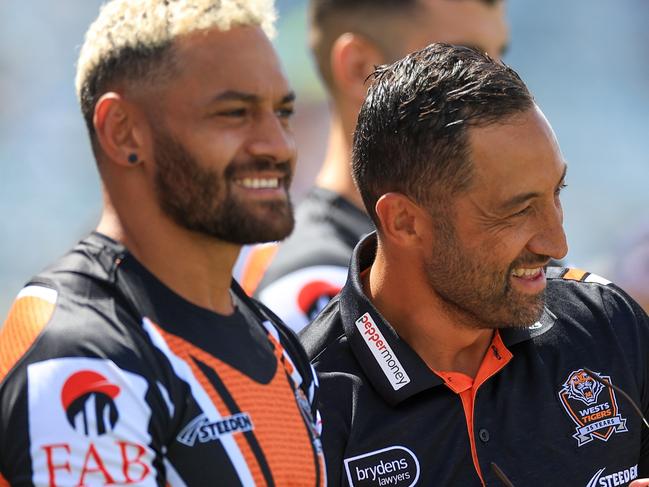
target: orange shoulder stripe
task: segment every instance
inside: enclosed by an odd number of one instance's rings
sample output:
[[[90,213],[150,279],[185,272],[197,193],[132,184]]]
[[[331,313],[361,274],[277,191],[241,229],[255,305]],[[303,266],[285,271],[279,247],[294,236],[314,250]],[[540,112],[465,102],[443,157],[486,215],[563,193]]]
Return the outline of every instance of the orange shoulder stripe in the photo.
[[[55,303],[38,296],[26,294],[15,301],[3,326],[0,330],[0,383],[9,372],[32,345],[51,318],[55,308]]]
[[[580,281],[584,278],[587,273],[587,272],[580,269],[572,268],[568,270],[568,271],[563,277],[563,279],[570,280]]]
[[[241,286],[248,295],[252,296],[256,290],[272,260],[279,248],[278,244],[266,244],[254,247],[249,253],[244,266],[241,279]]]

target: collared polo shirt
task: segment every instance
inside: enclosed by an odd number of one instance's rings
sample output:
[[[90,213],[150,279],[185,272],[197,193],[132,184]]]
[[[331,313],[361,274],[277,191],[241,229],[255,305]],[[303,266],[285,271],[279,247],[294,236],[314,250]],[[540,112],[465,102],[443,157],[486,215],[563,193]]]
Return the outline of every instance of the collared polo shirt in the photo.
[[[329,486],[442,486],[469,487],[505,485],[494,472],[492,462],[498,466],[515,486],[567,486],[571,487],[626,486],[635,478],[649,477],[649,432],[627,398],[590,377],[586,368],[627,392],[647,416],[649,409],[649,319],[636,303],[616,286],[595,275],[574,269],[549,268],[546,307],[539,321],[528,328],[504,329],[496,334],[475,379],[455,373],[431,370],[385,319],[363,293],[359,274],[371,266],[376,252],[376,235],[370,235],[355,248],[346,286],[315,321],[300,335],[320,379],[319,407],[323,422],[322,438],[327,464]]]

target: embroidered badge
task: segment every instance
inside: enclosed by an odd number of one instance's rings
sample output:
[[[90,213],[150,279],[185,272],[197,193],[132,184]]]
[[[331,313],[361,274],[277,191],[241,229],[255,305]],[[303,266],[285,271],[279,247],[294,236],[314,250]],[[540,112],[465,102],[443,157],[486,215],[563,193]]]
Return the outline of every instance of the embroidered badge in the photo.
[[[627,432],[626,419],[619,414],[617,401],[614,390],[606,387],[589,376],[583,369],[571,372],[559,393],[560,400],[565,410],[577,426],[576,431],[573,435],[580,447],[596,439],[607,441],[613,433],[620,433]],[[598,374],[604,379],[612,383],[611,377],[602,374]]]

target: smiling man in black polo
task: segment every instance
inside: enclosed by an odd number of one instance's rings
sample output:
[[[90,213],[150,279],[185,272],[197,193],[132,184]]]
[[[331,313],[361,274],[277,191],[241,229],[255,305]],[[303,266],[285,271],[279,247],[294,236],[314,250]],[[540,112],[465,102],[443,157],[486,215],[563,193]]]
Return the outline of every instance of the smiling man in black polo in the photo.
[[[375,486],[497,486],[509,481],[518,486],[649,486],[649,458],[649,435],[630,400],[608,385],[620,386],[645,413],[649,410],[649,319],[623,291],[601,277],[574,269],[548,268],[549,259],[561,259],[567,253],[560,194],[565,185],[566,165],[549,124],[518,75],[509,68],[471,49],[437,44],[377,70],[359,119],[354,142],[353,173],[365,204],[378,229],[355,248],[346,286],[301,337],[320,376],[324,442],[330,485]]]

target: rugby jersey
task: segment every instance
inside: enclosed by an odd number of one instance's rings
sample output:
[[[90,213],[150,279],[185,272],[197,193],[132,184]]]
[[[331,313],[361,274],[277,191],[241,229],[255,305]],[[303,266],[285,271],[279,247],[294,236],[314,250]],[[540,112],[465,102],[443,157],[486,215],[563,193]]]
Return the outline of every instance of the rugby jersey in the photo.
[[[649,413],[649,318],[621,289],[601,277],[576,269],[547,268],[546,309],[538,322],[528,328],[510,328],[497,331],[475,378],[456,373],[431,370],[380,313],[363,292],[360,274],[371,266],[376,252],[376,237],[372,234],[356,247],[345,288],[300,336],[319,375],[322,421],[322,437],[330,486],[372,486],[503,487],[491,464],[496,464],[515,486],[611,487],[628,485],[635,478],[649,477],[649,431],[625,396],[593,379],[587,370],[627,392],[647,417]]]
[[[71,486],[75,485],[208,486],[323,486],[326,480],[314,405],[317,385],[307,359],[295,336],[268,309],[248,298],[233,280],[231,290],[236,313],[224,317],[188,302],[161,283],[120,244],[95,232],[52,267],[32,280],[19,294],[0,333],[0,486]]]

